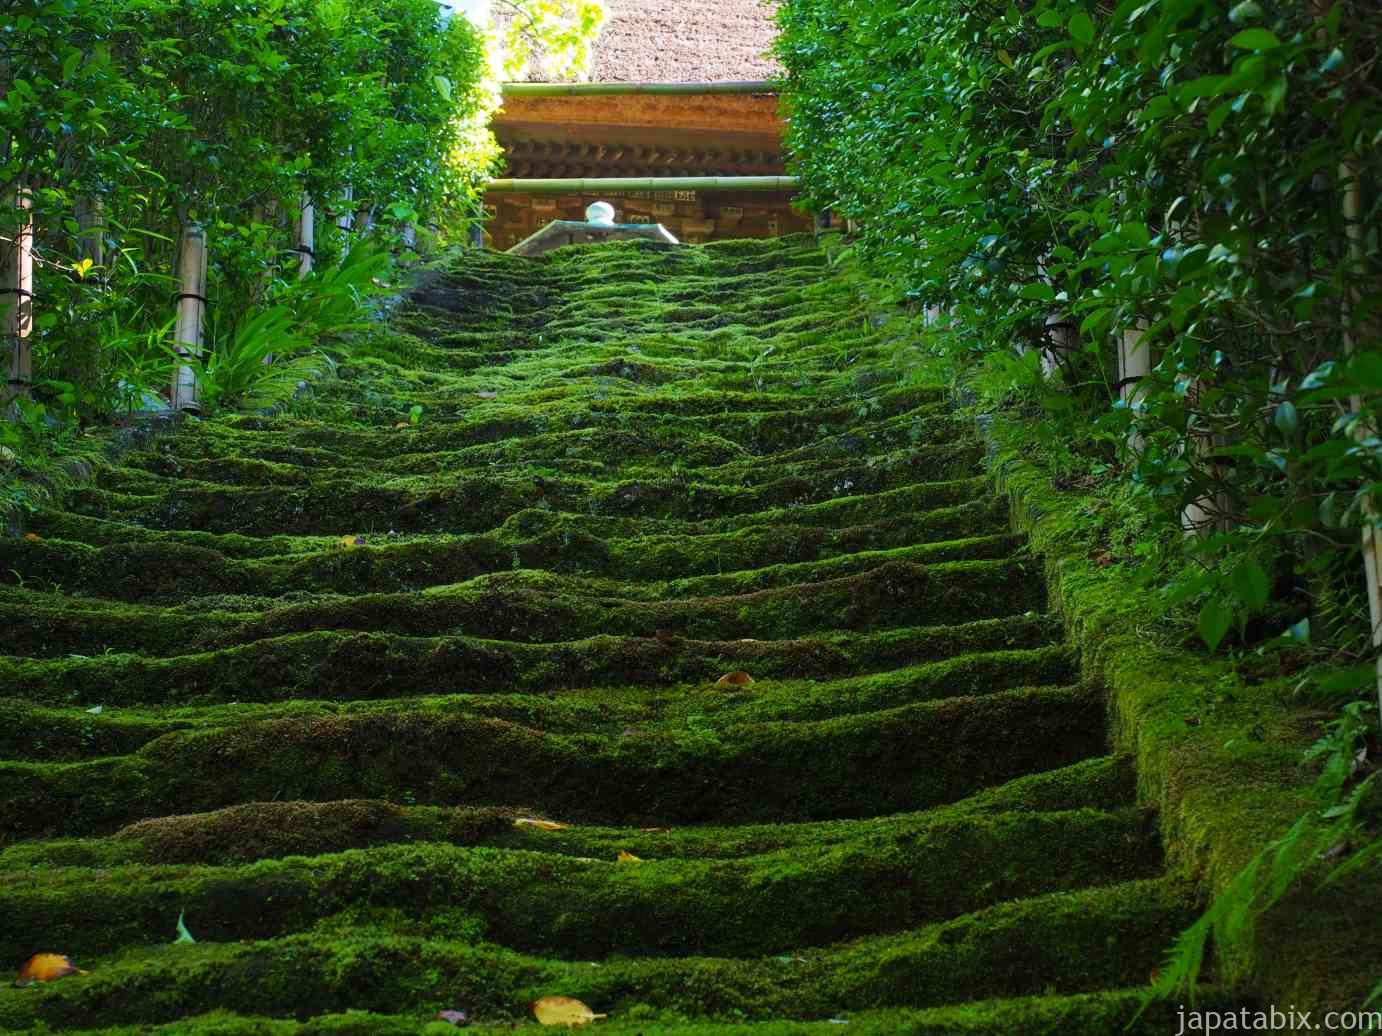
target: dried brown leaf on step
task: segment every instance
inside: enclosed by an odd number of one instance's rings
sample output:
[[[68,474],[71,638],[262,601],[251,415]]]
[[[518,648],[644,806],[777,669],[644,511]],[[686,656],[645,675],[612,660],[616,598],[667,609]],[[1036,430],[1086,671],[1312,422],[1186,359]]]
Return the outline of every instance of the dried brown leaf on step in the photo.
[[[440,1021],[447,1022],[454,1026],[459,1027],[468,1025],[469,1019],[466,1012],[457,1010],[443,1010],[438,1012],[436,1018]]]
[[[724,675],[716,682],[716,686],[721,687],[745,687],[753,685],[755,682],[751,675],[743,671],[735,671]]]
[[[24,986],[40,982],[49,982],[72,975],[85,975],[89,972],[78,968],[67,956],[50,953],[41,953],[30,958],[21,969],[15,985]]]
[[[38,542],[42,540],[41,536],[32,532],[24,533],[23,540],[31,542]]]
[[[547,996],[532,1003],[531,1009],[540,1024],[547,1026],[565,1026],[569,1028],[583,1026],[597,1019],[607,1017],[607,1015],[594,1013],[586,1004],[577,999],[561,996]]]
[[[570,825],[544,819],[526,818],[517,818],[514,822],[514,827],[531,827],[545,831],[557,831],[569,829]]]
[[[617,856],[617,861],[622,863],[635,862],[644,862],[643,859],[627,851],[621,850]]]

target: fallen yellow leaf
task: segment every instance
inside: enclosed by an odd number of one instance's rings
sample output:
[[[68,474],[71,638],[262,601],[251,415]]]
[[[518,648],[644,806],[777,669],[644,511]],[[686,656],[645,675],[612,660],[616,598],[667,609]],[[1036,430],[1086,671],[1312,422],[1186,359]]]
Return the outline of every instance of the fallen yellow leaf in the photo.
[[[87,971],[77,968],[69,958],[60,954],[44,953],[35,955],[29,959],[20,971],[16,984],[22,986],[29,985],[38,982],[48,982],[72,975],[86,975]]]
[[[583,1026],[597,1019],[607,1017],[607,1015],[594,1013],[585,1003],[573,998],[558,996],[548,996],[535,1001],[530,1007],[540,1024],[547,1026],[561,1025],[570,1028]]]
[[[28,532],[23,535],[23,539],[27,541],[34,542],[41,541],[42,537],[36,533]]]
[[[621,850],[618,854],[617,858],[618,862],[645,862],[639,857],[626,851]]]
[[[519,818],[514,821],[514,827],[522,827],[527,826],[546,831],[556,831],[569,829],[569,825],[553,821],[533,818]]]
[[[744,687],[751,686],[755,682],[751,675],[743,671],[735,671],[722,676],[715,684],[719,687]]]

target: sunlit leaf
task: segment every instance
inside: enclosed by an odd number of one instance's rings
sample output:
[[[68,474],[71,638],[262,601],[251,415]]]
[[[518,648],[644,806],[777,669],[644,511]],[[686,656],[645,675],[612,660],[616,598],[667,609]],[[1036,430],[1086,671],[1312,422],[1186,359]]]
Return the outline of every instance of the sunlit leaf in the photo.
[[[716,682],[716,686],[721,687],[745,687],[753,685],[755,682],[753,677],[745,671],[734,671],[721,676]]]
[[[517,818],[514,822],[514,827],[529,827],[545,831],[557,831],[569,829],[569,825],[544,819],[526,818]]]
[[[20,970],[16,984],[22,986],[38,983],[53,981],[73,975],[87,975],[87,971],[77,968],[68,956],[50,953],[40,953],[30,958]]]
[[[561,996],[548,996],[533,1002],[530,1008],[541,1025],[552,1026],[580,1027],[608,1015],[594,1013],[587,1005],[577,999]]]
[[[639,857],[622,849],[618,854],[617,861],[622,863],[639,862],[645,862]]]

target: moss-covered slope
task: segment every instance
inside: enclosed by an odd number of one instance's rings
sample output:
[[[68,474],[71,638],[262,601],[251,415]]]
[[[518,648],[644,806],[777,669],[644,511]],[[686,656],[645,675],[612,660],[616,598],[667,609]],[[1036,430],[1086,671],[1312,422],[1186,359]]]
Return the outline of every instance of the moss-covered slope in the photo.
[[[1165,876],[1156,825],[1135,803],[1133,774],[1109,753],[1104,703],[1048,614],[1041,570],[981,472],[982,447],[935,390],[901,378],[890,343],[808,240],[669,248],[641,243],[563,251],[535,260],[474,253],[440,276],[288,415],[232,417],[188,425],[112,458],[63,511],[37,515],[33,538],[0,542],[0,613],[8,632],[0,669],[0,964],[15,969],[33,952],[69,953],[89,974],[0,993],[0,1029],[215,1034],[424,1032],[441,1009],[464,1009],[483,1026],[511,1024],[544,994],[582,997],[618,1032],[909,1033],[1107,1033],[1137,1015],[1136,993],[1195,906],[1191,891]],[[1174,1032],[1174,1017],[1157,1008],[1131,1031]],[[198,942],[173,944],[180,914]]]

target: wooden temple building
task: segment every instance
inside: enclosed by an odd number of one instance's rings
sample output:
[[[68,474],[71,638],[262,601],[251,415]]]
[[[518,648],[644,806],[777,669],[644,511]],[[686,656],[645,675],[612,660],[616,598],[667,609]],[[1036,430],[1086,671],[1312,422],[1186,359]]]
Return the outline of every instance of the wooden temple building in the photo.
[[[767,52],[774,35],[771,8],[761,0],[607,0],[609,16],[596,46],[591,82],[630,85],[628,94],[532,96],[510,89],[492,127],[505,152],[507,167],[499,176],[514,179],[745,176],[785,176],[778,98],[772,91],[719,94],[639,93],[637,83],[702,84],[760,82],[778,74]],[[741,237],[770,237],[811,229],[811,218],[790,208],[791,191],[681,191],[659,190],[561,194],[492,192],[486,198],[488,245],[508,250],[554,220],[584,220],[587,205],[603,200],[616,207],[615,223],[660,224],[684,243]]]

